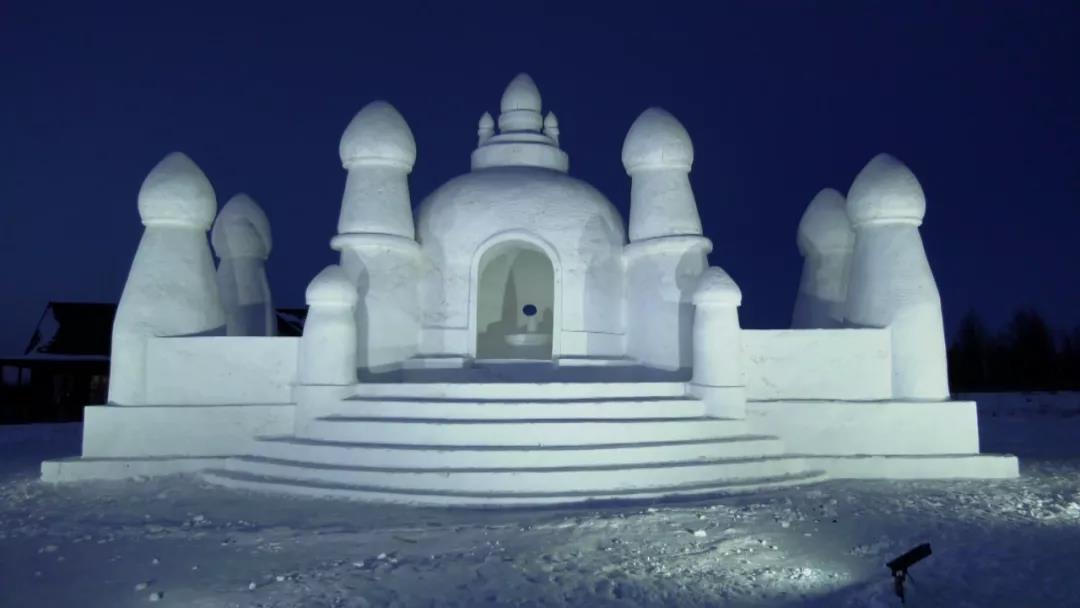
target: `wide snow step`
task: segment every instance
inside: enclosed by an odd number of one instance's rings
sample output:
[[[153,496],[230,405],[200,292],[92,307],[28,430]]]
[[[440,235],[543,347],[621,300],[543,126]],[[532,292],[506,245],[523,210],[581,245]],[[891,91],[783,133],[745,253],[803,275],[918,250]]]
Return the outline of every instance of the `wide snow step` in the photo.
[[[641,490],[602,491],[582,490],[559,493],[550,493],[530,491],[502,493],[459,491],[404,490],[384,487],[309,481],[252,474],[238,471],[209,470],[202,473],[203,479],[210,483],[236,489],[297,495],[308,497],[333,497],[364,501],[414,505],[474,507],[479,506],[522,506],[595,502],[625,502],[684,497],[721,496],[769,491],[825,481],[827,477],[822,471],[807,471],[796,474],[746,480],[722,480],[690,485],[672,485]]]
[[[486,445],[493,446],[539,446],[586,445],[699,440],[714,439],[748,434],[746,420],[706,418],[564,419],[516,419],[512,420],[484,419],[460,420],[448,419],[372,418],[332,416],[309,421],[303,430],[303,438],[348,442],[454,446]]]
[[[319,463],[360,465],[378,467],[426,468],[441,466],[451,468],[490,467],[496,464],[505,467],[518,467],[606,465],[676,462],[722,458],[741,458],[757,456],[778,456],[783,454],[784,445],[777,437],[744,435],[726,438],[675,442],[656,442],[629,444],[539,447],[531,446],[460,446],[371,444],[298,439],[291,437],[264,437],[254,447],[254,455],[268,458]]]
[[[538,419],[659,418],[702,417],[705,413],[704,403],[698,399],[685,397],[636,397],[550,401],[499,399],[493,400],[433,398],[426,399],[379,397],[354,397],[321,411],[311,408],[310,415],[344,415],[356,417],[391,418],[472,419]]]
[[[577,382],[424,382],[374,383],[358,383],[355,387],[355,396],[363,398],[387,397],[392,398],[501,400],[537,400],[598,399],[660,397],[683,397],[687,394],[685,382],[622,382],[582,381]]]
[[[413,490],[492,492],[517,492],[524,491],[557,493],[588,489],[601,492],[633,490],[730,480],[777,477],[805,472],[807,468],[804,460],[796,457],[777,456],[750,458],[628,465],[555,467],[417,468],[353,466],[247,457],[229,458],[227,469],[258,475],[311,481]]]

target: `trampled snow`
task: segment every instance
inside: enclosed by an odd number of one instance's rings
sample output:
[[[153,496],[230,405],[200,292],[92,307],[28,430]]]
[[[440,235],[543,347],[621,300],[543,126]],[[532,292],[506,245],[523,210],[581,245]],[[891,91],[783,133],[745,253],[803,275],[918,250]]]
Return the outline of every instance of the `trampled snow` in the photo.
[[[180,475],[144,481],[48,485],[37,481],[40,460],[78,453],[79,424],[0,427],[0,606],[195,606],[584,606],[898,606],[884,562],[920,543],[931,542],[934,554],[911,569],[908,606],[1080,606],[1080,434],[1080,394],[1024,396],[977,396],[987,407],[979,414],[983,451],[1016,453],[1023,459],[1020,479],[996,481],[835,481],[781,492],[687,502],[518,510],[407,509],[327,499],[306,499],[228,491]]]

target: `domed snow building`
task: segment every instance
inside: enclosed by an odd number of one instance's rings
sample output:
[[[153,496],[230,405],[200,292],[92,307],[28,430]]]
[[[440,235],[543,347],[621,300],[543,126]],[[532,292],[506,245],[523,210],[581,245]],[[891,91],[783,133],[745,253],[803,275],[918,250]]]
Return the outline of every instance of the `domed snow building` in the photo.
[[[336,235],[329,242],[341,259],[315,276],[306,292],[308,315],[302,338],[273,336],[265,265],[270,252],[270,221],[252,198],[239,194],[216,216],[216,193],[198,167],[182,153],[169,154],[147,177],[138,200],[145,227],[115,320],[109,404],[86,407],[82,458],[43,462],[42,476],[48,482],[189,472],[225,486],[413,504],[516,505],[744,492],[842,478],[1012,477],[1018,474],[1016,458],[980,454],[975,403],[949,400],[939,294],[918,232],[927,206],[919,183],[903,164],[886,154],[873,158],[845,195],[826,188],[809,204],[796,236],[804,267],[791,329],[746,331],[739,326],[740,287],[723,269],[709,265],[710,241],[704,236],[689,178],[695,155],[690,136],[676,118],[661,109],[648,109],[630,126],[621,155],[631,183],[628,224],[608,199],[589,184],[570,175],[555,114],[544,114],[537,85],[524,73],[509,83],[497,119],[482,115],[470,172],[450,180],[413,208],[408,182],[416,157],[416,144],[404,118],[387,102],[365,106],[345,129],[339,151],[347,176]],[[216,267],[206,238],[212,226]]]

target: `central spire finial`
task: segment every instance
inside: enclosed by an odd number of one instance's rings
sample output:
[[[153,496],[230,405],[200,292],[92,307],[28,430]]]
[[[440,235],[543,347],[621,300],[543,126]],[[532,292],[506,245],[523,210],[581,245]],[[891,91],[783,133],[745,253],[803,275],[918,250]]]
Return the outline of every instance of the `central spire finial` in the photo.
[[[543,118],[541,114],[541,98],[539,90],[530,76],[525,73],[519,73],[509,84],[505,90],[500,103],[499,130],[503,132],[518,131],[540,131],[543,124]]]
[[[497,120],[498,134],[495,133],[495,122],[487,112],[481,118],[477,128],[478,146],[471,156],[471,165],[474,170],[495,167],[519,166],[543,168],[566,172],[568,167],[568,156],[559,146],[559,128],[557,119],[550,112],[546,120],[541,112],[542,106],[540,92],[529,74],[521,73],[512,79],[503,93],[500,104],[500,113]]]

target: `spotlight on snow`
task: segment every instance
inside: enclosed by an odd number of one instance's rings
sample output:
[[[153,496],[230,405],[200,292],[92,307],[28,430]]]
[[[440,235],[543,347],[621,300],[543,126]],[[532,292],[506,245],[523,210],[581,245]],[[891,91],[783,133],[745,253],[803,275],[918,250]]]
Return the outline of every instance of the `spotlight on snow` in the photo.
[[[908,570],[911,566],[932,554],[931,548],[929,543],[924,543],[915,547],[904,554],[888,562],[886,566],[891,570],[894,582],[894,589],[902,604],[905,603],[905,594],[903,585],[908,575]]]

